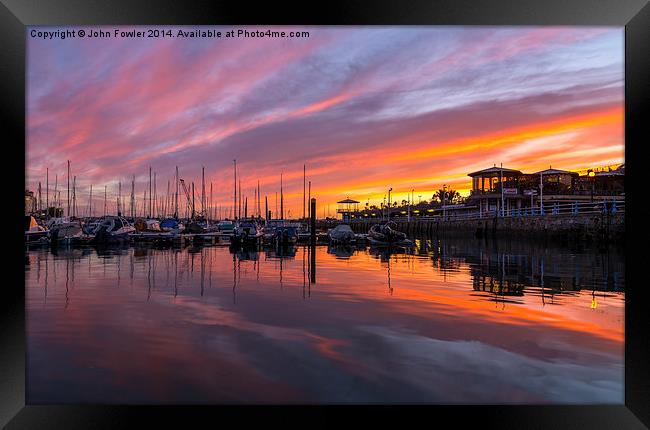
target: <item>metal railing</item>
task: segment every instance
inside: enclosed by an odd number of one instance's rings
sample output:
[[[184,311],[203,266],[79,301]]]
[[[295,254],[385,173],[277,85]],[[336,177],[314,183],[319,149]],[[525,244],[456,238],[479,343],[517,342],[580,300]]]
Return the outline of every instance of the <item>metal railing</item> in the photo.
[[[564,202],[544,203],[541,207],[537,206],[520,208],[514,208],[507,210],[498,210],[494,209],[485,211],[480,211],[465,213],[456,213],[450,212],[427,216],[423,216],[411,217],[410,221],[453,220],[476,220],[500,217],[505,218],[543,216],[563,216],[568,217],[578,215],[604,215],[602,216],[621,214],[625,213],[625,200],[606,200],[595,202]],[[352,219],[351,222],[368,223],[376,223],[387,222],[387,219],[383,219],[374,218],[363,218]],[[393,217],[391,221],[402,222],[407,221],[407,217]]]

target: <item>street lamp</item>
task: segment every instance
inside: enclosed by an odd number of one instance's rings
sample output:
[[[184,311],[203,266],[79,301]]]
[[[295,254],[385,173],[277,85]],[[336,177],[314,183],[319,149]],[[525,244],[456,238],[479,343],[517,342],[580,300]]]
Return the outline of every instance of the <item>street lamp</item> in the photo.
[[[391,202],[391,198],[392,186],[388,191],[388,221],[390,221],[390,212]]]
[[[442,199],[443,215],[443,219],[446,219],[446,210],[445,206],[446,198],[446,184],[443,184],[443,192]]]

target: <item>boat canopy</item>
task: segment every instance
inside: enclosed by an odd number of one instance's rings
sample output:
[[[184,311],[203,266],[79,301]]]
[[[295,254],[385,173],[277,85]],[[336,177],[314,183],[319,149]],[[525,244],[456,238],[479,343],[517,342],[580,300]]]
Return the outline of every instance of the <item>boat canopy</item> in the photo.
[[[174,229],[178,227],[179,223],[179,221],[173,218],[168,218],[160,222],[160,227],[163,228]]]
[[[347,240],[351,239],[355,237],[355,235],[350,226],[346,224],[340,224],[330,231],[329,234],[332,239],[339,240]]]

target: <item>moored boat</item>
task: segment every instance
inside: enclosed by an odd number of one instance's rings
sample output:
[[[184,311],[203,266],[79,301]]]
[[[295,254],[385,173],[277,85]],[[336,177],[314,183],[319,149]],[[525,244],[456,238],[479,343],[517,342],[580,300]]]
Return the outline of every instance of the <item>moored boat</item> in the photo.
[[[53,218],[49,220],[47,224],[49,231],[50,243],[54,246],[58,244],[71,244],[79,240],[83,234],[81,223],[77,220],[67,217],[63,217],[59,218]]]
[[[351,244],[356,242],[356,236],[349,225],[345,224],[340,224],[328,232],[329,239],[332,244]]]
[[[37,222],[33,216],[27,215],[25,218],[25,243],[34,245],[35,244],[44,244],[48,243],[49,239],[49,233],[47,229],[37,223]]]
[[[235,227],[235,223],[231,221],[226,219],[221,221],[217,223],[217,230],[221,233],[227,235],[232,235],[234,232]]]
[[[254,221],[250,220],[242,220],[237,223],[230,241],[234,244],[258,244],[262,242],[263,235],[261,227]]]
[[[167,218],[160,222],[160,229],[164,232],[171,232],[178,233],[184,230],[184,225],[178,220],[174,218]]]
[[[368,241],[371,245],[382,246],[412,246],[413,242],[407,238],[405,233],[397,231],[397,225],[393,222],[389,222],[383,225],[376,224],[371,227],[368,233]]]
[[[137,231],[135,227],[128,222],[125,218],[118,216],[107,216],[96,229],[95,232],[93,241],[96,243],[111,243],[115,242],[122,243],[130,240],[129,235]]]
[[[274,242],[279,245],[288,245],[295,244],[298,240],[298,235],[296,227],[292,226],[276,226],[273,237]]]

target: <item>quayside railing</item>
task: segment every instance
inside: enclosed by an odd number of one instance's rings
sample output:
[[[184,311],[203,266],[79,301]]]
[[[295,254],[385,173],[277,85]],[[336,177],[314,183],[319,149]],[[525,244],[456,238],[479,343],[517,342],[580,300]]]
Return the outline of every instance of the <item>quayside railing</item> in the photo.
[[[442,209],[438,209],[443,213],[425,216],[411,216],[410,221],[448,221],[477,220],[499,217],[504,218],[554,216],[568,217],[582,215],[599,215],[608,216],[625,213],[625,200],[606,200],[608,201],[588,202],[560,202],[548,203],[538,206],[519,208],[513,208],[506,210],[498,210],[494,209],[485,211],[478,211],[466,213],[457,213],[451,210],[446,212]],[[364,223],[373,224],[388,221],[387,217],[383,218],[379,217],[365,218],[352,219],[350,222],[357,223]],[[398,218],[393,217],[392,221],[401,222],[409,221],[408,216],[402,216]]]

